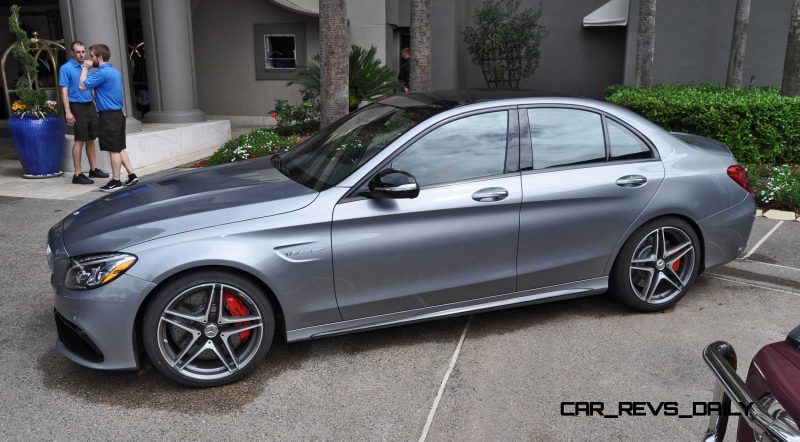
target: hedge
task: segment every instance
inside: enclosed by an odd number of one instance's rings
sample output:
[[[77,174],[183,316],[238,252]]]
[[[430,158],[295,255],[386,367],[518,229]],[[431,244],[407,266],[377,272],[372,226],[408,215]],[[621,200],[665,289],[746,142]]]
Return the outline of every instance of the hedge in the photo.
[[[700,85],[662,85],[647,89],[623,86],[613,86],[606,89],[606,101],[628,108],[668,130],[686,132],[709,137],[720,141],[729,146],[739,162],[758,164],[800,164],[800,97],[782,97],[776,87],[765,87],[734,89],[716,85],[704,84]]]

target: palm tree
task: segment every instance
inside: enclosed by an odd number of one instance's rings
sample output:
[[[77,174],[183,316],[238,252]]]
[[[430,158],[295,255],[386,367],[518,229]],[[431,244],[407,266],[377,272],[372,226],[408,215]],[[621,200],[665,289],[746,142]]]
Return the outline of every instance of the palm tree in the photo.
[[[793,0],[790,26],[785,59],[781,94],[785,96],[800,96],[800,0]]]
[[[743,83],[743,65],[746,51],[747,29],[749,21],[751,0],[737,0],[731,47],[726,82],[726,87],[742,87]]]
[[[319,0],[319,11],[321,84],[320,93],[321,127],[325,127],[348,113],[349,53],[349,36],[346,12],[345,0]]]
[[[422,92],[431,90],[431,39],[432,31],[430,9],[431,0],[411,0],[410,5],[410,40],[411,48],[410,86],[413,92]]]
[[[635,76],[636,86],[647,88],[652,87],[654,80],[653,69],[655,42],[655,24],[656,0],[639,0],[638,42],[636,56],[636,69]]]

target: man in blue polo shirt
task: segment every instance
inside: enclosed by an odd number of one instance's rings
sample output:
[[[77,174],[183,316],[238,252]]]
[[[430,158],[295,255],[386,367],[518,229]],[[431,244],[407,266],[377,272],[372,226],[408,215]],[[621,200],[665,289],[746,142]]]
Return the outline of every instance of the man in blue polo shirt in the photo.
[[[107,178],[109,175],[96,167],[96,155],[94,142],[97,130],[98,119],[91,91],[81,91],[78,84],[86,50],[84,44],[78,40],[71,44],[71,59],[59,69],[59,83],[65,114],[66,124],[74,127],[74,143],[72,149],[72,156],[74,168],[73,184],[93,184],[94,182],[91,178]],[[86,155],[90,166],[89,177],[82,173],[81,160],[81,151],[86,145]]]
[[[135,173],[126,151],[125,123],[126,118],[122,110],[124,97],[122,75],[108,61],[111,55],[109,47],[104,44],[95,44],[90,47],[91,60],[86,60],[82,66],[79,83],[80,90],[93,90],[99,116],[99,132],[100,150],[109,152],[112,169],[112,179],[99,189],[106,192],[112,192],[121,189],[123,185],[120,179],[121,166],[124,166],[128,174],[124,187],[132,185],[139,181]],[[89,73],[89,68],[96,68],[93,72]]]

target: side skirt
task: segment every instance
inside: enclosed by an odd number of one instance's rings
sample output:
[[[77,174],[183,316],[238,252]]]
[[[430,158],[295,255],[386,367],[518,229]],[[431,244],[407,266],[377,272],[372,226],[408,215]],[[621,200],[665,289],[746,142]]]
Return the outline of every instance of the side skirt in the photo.
[[[419,309],[331,323],[287,331],[287,341],[292,342],[345,334],[443,318],[520,306],[550,302],[601,294],[608,289],[608,277],[601,277],[577,282],[517,292],[513,293]]]

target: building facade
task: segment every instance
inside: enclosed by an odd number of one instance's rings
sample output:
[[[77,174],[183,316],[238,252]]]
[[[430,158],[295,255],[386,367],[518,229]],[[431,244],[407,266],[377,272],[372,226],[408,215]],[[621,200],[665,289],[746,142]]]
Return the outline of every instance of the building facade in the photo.
[[[276,99],[301,100],[297,86],[287,86],[299,65],[307,64],[319,52],[318,3],[312,0],[140,0],[20,0],[25,26],[42,37],[69,42],[77,38],[89,44],[103,42],[112,47],[112,63],[122,69],[130,84],[125,94],[130,133],[140,130],[142,123],[190,123],[213,119],[228,119],[234,123],[271,124],[269,114]],[[549,32],[542,44],[539,69],[519,87],[600,98],[608,85],[633,83],[638,13],[637,0],[542,0],[542,22]],[[655,77],[656,83],[724,83],[735,9],[734,0],[671,0],[658,3],[656,26]],[[472,63],[461,34],[483,0],[432,0],[432,84],[435,89],[474,88],[485,87],[480,68]],[[745,82],[757,85],[780,85],[790,17],[791,0],[762,0],[752,5],[744,72]],[[396,71],[400,62],[400,50],[409,44],[409,0],[347,0],[351,44],[376,47],[380,58]],[[0,47],[6,48],[13,42],[7,27],[0,27]],[[522,0],[522,7],[538,7],[539,0]],[[1,0],[0,14],[8,14],[9,0]],[[13,62],[5,69],[13,71]]]

